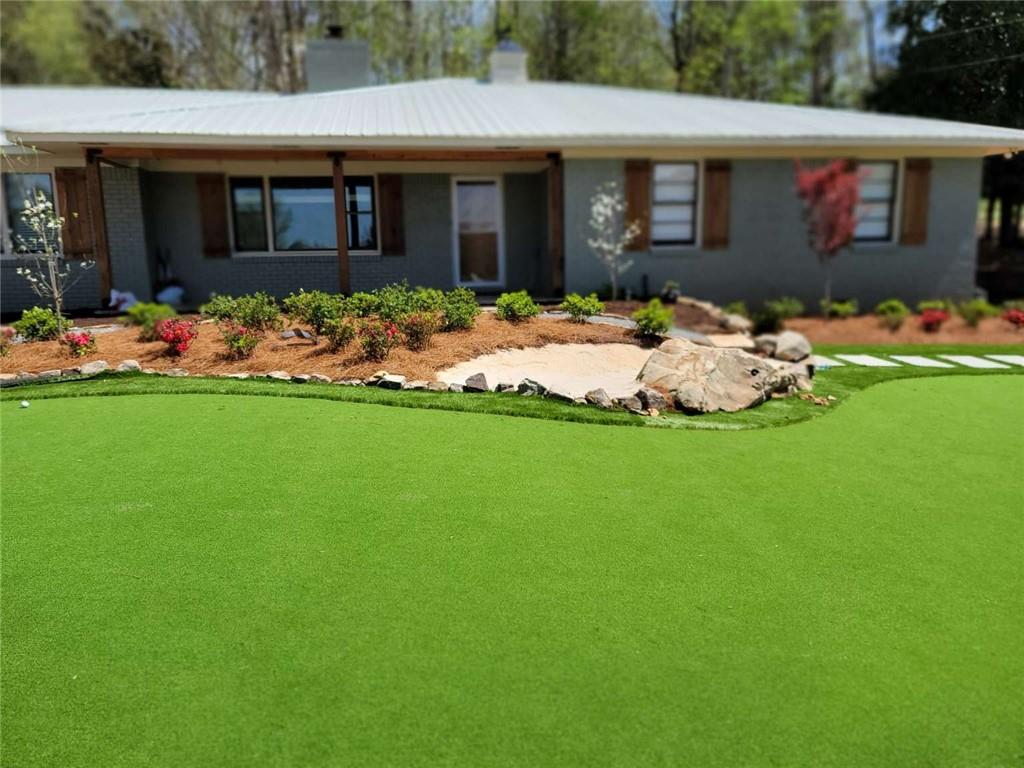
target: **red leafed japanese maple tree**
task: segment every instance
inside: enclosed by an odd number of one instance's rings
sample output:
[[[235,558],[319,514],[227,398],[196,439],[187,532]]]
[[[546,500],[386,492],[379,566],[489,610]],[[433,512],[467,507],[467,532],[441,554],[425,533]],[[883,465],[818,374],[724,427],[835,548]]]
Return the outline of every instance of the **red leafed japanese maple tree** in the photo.
[[[823,166],[806,168],[797,159],[796,164],[796,184],[798,197],[804,202],[809,242],[825,270],[825,287],[822,305],[824,313],[828,316],[832,298],[832,267],[834,258],[853,242],[857,220],[857,207],[859,200],[859,175],[855,162],[848,160],[834,160]]]

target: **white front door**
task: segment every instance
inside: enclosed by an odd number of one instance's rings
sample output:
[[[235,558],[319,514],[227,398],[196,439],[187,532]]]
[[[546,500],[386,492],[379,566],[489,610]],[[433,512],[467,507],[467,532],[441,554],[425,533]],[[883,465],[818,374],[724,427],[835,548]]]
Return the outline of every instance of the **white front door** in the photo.
[[[477,287],[502,287],[505,283],[502,185],[499,177],[454,177],[452,193],[453,217],[453,240],[455,283],[460,286]]]

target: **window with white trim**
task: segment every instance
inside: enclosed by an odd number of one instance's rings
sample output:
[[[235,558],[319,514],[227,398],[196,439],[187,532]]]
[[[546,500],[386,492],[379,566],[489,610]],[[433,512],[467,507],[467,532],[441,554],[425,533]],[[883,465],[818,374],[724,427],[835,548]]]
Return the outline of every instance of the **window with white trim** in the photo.
[[[33,245],[37,237],[22,215],[26,208],[26,201],[30,205],[35,205],[37,194],[42,193],[49,202],[54,205],[53,180],[50,173],[3,173],[4,210],[4,228],[2,240],[4,252],[16,253],[30,253],[34,250]]]
[[[858,168],[860,176],[859,184],[860,200],[857,207],[856,216],[857,221],[854,239],[858,242],[887,242],[892,240],[897,186],[898,165],[896,161],[860,162]]]
[[[698,183],[698,164],[694,162],[680,163],[654,163],[652,179],[651,242],[653,246],[692,245],[696,240],[696,231]]]

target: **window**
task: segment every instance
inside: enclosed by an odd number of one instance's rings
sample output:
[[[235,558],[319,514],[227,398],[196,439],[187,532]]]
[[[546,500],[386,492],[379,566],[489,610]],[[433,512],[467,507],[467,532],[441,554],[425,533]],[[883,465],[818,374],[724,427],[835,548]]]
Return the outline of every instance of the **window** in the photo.
[[[236,251],[267,251],[267,235],[263,180],[260,176],[249,178],[233,178],[230,183],[235,245]]]
[[[652,245],[691,245],[695,243],[695,231],[697,196],[697,163],[659,163],[654,165],[652,201],[651,234]]]
[[[270,182],[273,220],[274,248],[280,251],[299,250],[328,250],[337,248],[332,179],[328,178],[272,178]]]
[[[857,221],[854,240],[864,242],[883,242],[892,240],[898,163],[894,162],[867,162],[859,165],[861,175],[860,184],[860,201],[857,207]]]
[[[16,253],[32,252],[36,246],[36,237],[22,216],[26,201],[35,204],[36,196],[40,191],[52,204],[54,200],[52,179],[49,173],[5,173],[3,177],[6,221],[6,228],[4,240],[5,246],[9,239],[12,251]]]
[[[350,251],[377,251],[377,232],[375,207],[374,180],[372,176],[346,176],[344,181],[345,189],[345,206],[347,222],[347,244]]]

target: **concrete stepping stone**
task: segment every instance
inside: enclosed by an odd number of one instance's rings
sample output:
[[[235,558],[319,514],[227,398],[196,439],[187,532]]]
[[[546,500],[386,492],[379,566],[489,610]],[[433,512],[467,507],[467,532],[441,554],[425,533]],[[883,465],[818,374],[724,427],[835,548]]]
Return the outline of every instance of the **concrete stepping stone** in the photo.
[[[825,369],[832,367],[841,367],[846,364],[842,362],[822,355],[814,355],[812,358],[812,364],[817,368]]]
[[[836,357],[853,364],[868,367],[901,367],[900,363],[866,354],[838,354]]]
[[[953,364],[939,360],[922,356],[914,355],[891,355],[892,359],[917,367],[946,368],[955,368]]]
[[[1024,355],[1006,354],[990,354],[985,357],[1001,362],[1011,364],[1011,365],[1024,366]]]
[[[969,368],[986,369],[1006,369],[1010,367],[1009,365],[980,357],[971,355],[938,355],[942,358]]]

